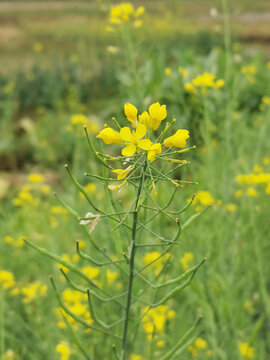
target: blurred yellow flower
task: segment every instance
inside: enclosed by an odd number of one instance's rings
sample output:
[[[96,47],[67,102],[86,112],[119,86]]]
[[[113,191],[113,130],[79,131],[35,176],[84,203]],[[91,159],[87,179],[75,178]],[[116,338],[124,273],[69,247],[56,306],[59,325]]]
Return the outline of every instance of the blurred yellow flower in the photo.
[[[254,355],[254,349],[247,344],[249,343],[240,343],[239,346],[239,350],[241,355],[244,360],[248,360],[253,359]]]
[[[15,282],[13,273],[4,270],[0,270],[0,285],[1,285],[3,289],[9,289],[15,286]]]
[[[246,192],[249,197],[256,197],[258,196],[257,192],[253,187],[249,187],[247,190],[247,192]]]
[[[69,360],[70,356],[70,349],[69,345],[65,341],[61,341],[56,347],[56,352],[60,354],[61,356],[60,360]]]
[[[40,183],[44,182],[44,176],[41,174],[35,173],[30,174],[28,176],[28,180],[32,183]]]
[[[196,94],[197,92],[197,90],[194,85],[189,82],[185,84],[184,87],[185,90],[190,93]]]
[[[21,294],[23,295],[23,302],[25,303],[29,303],[36,299],[37,297],[46,295],[47,290],[47,286],[42,283],[43,282],[37,281],[30,284],[25,285],[21,290]]]
[[[114,272],[109,269],[107,269],[106,272],[107,282],[108,286],[112,285],[118,276],[118,273],[116,272]]]
[[[179,66],[178,69],[179,74],[183,77],[184,80],[188,75],[189,71],[188,73],[188,70],[183,68],[184,67]]]
[[[166,76],[171,76],[172,72],[171,68],[167,67],[166,67],[164,71]]]
[[[194,258],[194,254],[191,252],[185,252],[183,256],[182,256],[180,260],[182,265],[183,270],[185,270],[185,271],[189,269],[192,262],[193,262]]]

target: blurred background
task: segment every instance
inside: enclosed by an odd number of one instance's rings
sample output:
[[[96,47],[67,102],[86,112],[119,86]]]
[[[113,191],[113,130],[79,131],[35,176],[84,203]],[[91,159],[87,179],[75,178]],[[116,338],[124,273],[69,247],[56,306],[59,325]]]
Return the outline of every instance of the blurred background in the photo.
[[[89,135],[99,150],[96,134],[106,124],[113,126],[113,115],[121,125],[128,124],[122,110],[126,101],[136,105],[140,113],[157,101],[167,106],[169,120],[176,118],[175,127],[190,130],[189,146],[196,145],[198,149],[183,155],[191,164],[176,172],[175,178],[198,181],[198,186],[187,185],[177,193],[172,209],[181,209],[196,191],[194,203],[180,218],[181,223],[210,206],[181,236],[181,245],[173,254],[169,276],[175,277],[207,256],[208,260],[187,290],[177,296],[170,304],[175,313],[175,319],[167,319],[165,331],[158,335],[164,344],[151,352],[154,360],[173,346],[199,315],[204,317],[200,340],[191,346],[180,359],[251,360],[270,360],[269,205],[270,183],[270,0],[132,0],[133,10],[123,21],[112,15],[112,6],[120,2],[103,0],[75,1],[10,1],[0,1],[0,318],[0,357],[4,360],[73,360],[82,359],[57,309],[57,302],[47,276],[52,273],[61,289],[68,288],[55,263],[40,255],[24,244],[24,238],[57,254],[80,267],[87,265],[76,255],[75,242],[78,238],[92,256],[93,249],[86,241],[80,225],[68,215],[66,208],[53,195],[54,191],[82,215],[89,211],[89,206],[73,185],[64,167],[67,163],[93,201],[105,210],[109,206],[101,182],[84,177],[84,172],[101,174],[100,166],[92,159],[82,126],[87,125]],[[113,359],[110,337],[81,331],[76,328],[93,359]],[[108,240],[110,223],[96,228],[94,238],[114,257],[127,250],[126,243]],[[115,272],[111,273],[89,266],[86,270],[113,291],[121,289],[123,279]],[[148,360],[149,344],[141,328],[133,360]],[[71,356],[61,357],[56,350],[62,340],[69,342]],[[124,206],[131,200],[128,188],[114,197]],[[154,229],[171,233],[171,229],[165,219],[153,223]],[[168,193],[166,184],[159,187],[158,200],[166,204]],[[112,316],[112,323],[116,313],[107,308],[101,317]],[[142,267],[143,255],[136,265]],[[111,153],[119,154],[119,147]]]

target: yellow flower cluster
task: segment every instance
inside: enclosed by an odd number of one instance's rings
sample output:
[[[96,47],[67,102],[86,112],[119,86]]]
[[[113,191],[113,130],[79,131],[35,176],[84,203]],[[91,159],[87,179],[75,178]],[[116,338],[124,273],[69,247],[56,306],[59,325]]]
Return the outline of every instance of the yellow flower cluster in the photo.
[[[266,105],[270,105],[270,96],[263,96],[262,99],[262,103]]]
[[[194,254],[191,252],[187,252],[181,257],[180,261],[182,265],[183,270],[187,270],[191,267],[190,266],[194,259]]]
[[[165,254],[164,256],[160,257],[161,255],[161,253],[157,251],[152,251],[154,252],[149,252],[145,254],[145,255],[141,260],[144,265],[152,264],[147,267],[147,270],[153,271],[155,275],[158,275],[161,271],[164,265],[164,264],[170,256],[169,254]]]
[[[25,303],[29,303],[33,301],[38,297],[43,296],[47,293],[47,286],[43,284],[43,283],[39,281],[35,281],[35,282],[29,284],[21,288],[21,293],[23,297],[23,302]]]
[[[15,286],[15,282],[13,273],[10,272],[5,270],[0,270],[0,286],[4,289],[9,289]]]
[[[96,184],[90,182],[88,183],[84,186],[83,187],[84,189],[87,193],[92,195],[96,193],[97,189],[97,188]],[[84,195],[80,192],[79,193],[79,197],[83,199],[84,199]]]
[[[192,203],[192,205],[196,206],[195,210],[198,212],[198,211],[202,210],[203,207],[213,205],[215,201],[214,200],[214,199],[209,191],[198,191]]]
[[[39,202],[39,199],[34,195],[38,194],[47,195],[51,192],[51,190],[50,186],[44,183],[45,182],[45,178],[42,174],[36,173],[31,173],[33,174],[29,174],[27,178],[29,183],[23,185],[19,191],[16,197],[12,201],[15,206],[21,207],[34,206],[38,206]]]
[[[5,243],[11,246],[16,248],[20,248],[20,247],[24,246],[24,242],[23,240],[27,238],[24,236],[20,236],[16,238],[16,239],[9,235],[6,235],[4,239]]]
[[[245,77],[249,83],[253,83],[255,82],[254,77],[255,73],[256,75],[257,70],[256,66],[252,64],[250,64],[241,67],[241,72]]]
[[[87,126],[88,131],[92,133],[96,133],[99,129],[99,127],[98,123],[94,117],[89,118],[83,114],[79,113],[71,116],[70,121],[70,125],[67,125],[66,129],[69,131],[82,129],[80,128],[83,126]]]
[[[154,333],[158,335],[159,334],[163,332],[164,332],[165,325],[167,321],[175,318],[175,311],[171,310],[168,305],[161,305],[157,307],[149,309],[147,307],[142,309],[142,313],[145,314],[142,320],[142,325],[144,330],[147,335],[148,333],[148,340],[152,340],[152,334]]]
[[[90,317],[90,315],[88,309],[87,298],[88,300],[87,295],[77,291],[69,289],[65,289],[62,293],[62,298],[65,305],[68,309],[77,315],[85,319],[88,323],[90,326],[93,322],[93,321]],[[77,324],[73,318],[69,315],[65,313],[66,314],[64,314],[62,309],[57,307],[56,312],[56,313],[59,319],[57,326],[60,328],[64,328],[67,326],[66,325],[62,318],[63,314],[69,323],[73,324]]]
[[[109,20],[112,25],[114,25],[118,26],[124,23],[133,23],[134,27],[140,27],[142,24],[142,20],[140,19],[146,9],[142,6],[141,6],[136,9],[135,9],[131,3],[122,3],[117,5],[111,6],[110,13],[110,18]],[[114,31],[114,29],[110,27],[106,27],[108,31]]]
[[[199,75],[193,79],[192,80],[191,82],[187,82],[184,87],[186,91],[192,93],[196,94],[198,91],[198,89],[200,89],[202,94],[205,94],[209,88],[218,89],[224,87],[225,83],[224,79],[220,79],[216,80],[216,75],[207,72],[203,72],[205,73]]]
[[[56,347],[56,352],[60,354],[61,358],[59,359],[64,360],[69,360],[70,356],[70,348],[68,343],[64,341],[61,341]]]
[[[237,175],[235,179],[237,183],[243,187],[248,186],[246,193],[249,197],[257,197],[258,193],[255,187],[258,186],[262,187],[265,191],[266,194],[270,194],[270,173],[264,171],[262,167],[256,164],[253,168],[251,173],[247,174],[243,174]],[[244,190],[240,189],[235,192],[235,196],[237,197],[241,197],[243,195],[243,191]],[[265,165],[268,165],[267,160],[265,157],[264,161]]]
[[[162,145],[168,148],[175,147],[182,148],[186,146],[186,141],[189,137],[189,130],[178,129],[175,134],[165,139],[163,143],[153,142],[149,139],[153,131],[157,130],[165,118],[166,120],[167,114],[166,105],[161,105],[157,102],[149,106],[148,112],[146,111],[139,115],[136,107],[130,103],[126,103],[124,107],[124,112],[127,119],[135,130],[132,130],[127,126],[120,128],[119,132],[109,127],[105,126],[103,130],[98,133],[97,137],[103,140],[106,145],[114,144],[119,145],[124,145],[122,151],[122,155],[126,157],[130,157],[137,153],[143,151],[147,152],[147,159],[152,163],[162,151]],[[117,174],[118,179],[122,179],[132,172],[133,167],[129,167],[126,169],[116,169],[112,171]],[[108,186],[112,190],[118,190],[123,185],[118,185],[116,186]]]
[[[143,357],[140,355],[135,354],[131,354],[130,359],[131,360],[143,360]]]
[[[251,347],[250,347],[248,343],[240,343],[239,346],[239,350],[243,360],[248,360],[253,359],[254,355],[254,349]]]
[[[188,347],[188,351],[189,351],[192,357],[198,357],[199,354],[203,353],[208,356],[210,356],[212,355],[212,351],[207,349],[208,347],[207,342],[203,339],[199,337],[197,338],[196,338],[193,344]]]

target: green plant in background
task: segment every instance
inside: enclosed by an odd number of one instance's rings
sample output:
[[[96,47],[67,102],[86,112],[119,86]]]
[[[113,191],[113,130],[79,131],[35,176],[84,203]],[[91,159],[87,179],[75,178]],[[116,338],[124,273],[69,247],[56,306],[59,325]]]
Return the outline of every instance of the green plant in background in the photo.
[[[59,302],[58,315],[63,314],[62,324],[67,326],[72,333],[73,339],[86,359],[91,359],[96,350],[89,346],[85,337],[82,341],[71,327],[77,321],[87,329],[99,332],[110,338],[111,348],[117,359],[125,360],[130,359],[131,353],[138,352],[136,339],[139,335],[139,327],[141,322],[150,344],[139,348],[144,357],[151,359],[158,357],[163,360],[175,359],[195,340],[194,333],[199,321],[163,354],[154,348],[163,342],[160,336],[166,323],[175,317],[172,298],[187,287],[191,282],[200,266],[204,263],[205,258],[193,267],[188,266],[190,259],[185,261],[185,272],[172,279],[169,274],[170,253],[179,243],[180,232],[194,219],[194,215],[183,224],[178,218],[191,204],[194,197],[180,210],[169,210],[174,198],[184,184],[193,184],[194,182],[172,177],[175,170],[189,164],[186,160],[177,158],[195,147],[185,148],[189,134],[188,130],[179,129],[172,136],[167,135],[175,121],[163,123],[167,116],[166,106],[157,102],[152,105],[138,117],[138,110],[134,105],[127,103],[124,108],[125,115],[132,127],[120,127],[114,118],[117,130],[107,126],[96,135],[107,145],[122,145],[121,155],[107,155],[101,150],[96,152],[88,135],[86,125],[85,130],[90,150],[100,164],[103,170],[102,175],[84,174],[105,183],[109,204],[103,210],[95,204],[72,174],[68,166],[66,167],[74,184],[86,198],[92,212],[88,211],[85,216],[81,216],[61,200],[60,201],[83,227],[91,249],[89,254],[81,250],[80,240],[76,244],[77,254],[82,259],[90,263],[90,267],[82,269],[77,265],[26,240],[27,244],[43,254],[55,260],[62,265],[60,269],[71,289],[60,293],[52,277],[51,281]],[[93,231],[97,232],[102,226],[107,228],[108,224],[113,224],[105,242],[94,239]],[[159,202],[159,189],[160,183],[164,183],[162,187],[169,195],[165,204]],[[156,224],[165,220],[167,224],[160,235],[155,229]],[[119,204],[111,193],[124,193],[123,203]],[[120,292],[110,286],[116,277],[122,280],[119,286]],[[69,272],[87,284],[84,288]],[[58,351],[65,351],[65,344],[59,344]],[[120,168],[114,168],[111,163],[123,163]],[[100,272],[106,275],[107,280],[98,277]],[[161,249],[162,251],[153,251],[145,253],[149,249]],[[117,178],[111,177],[110,172],[116,174]],[[156,132],[162,124],[163,131]],[[105,243],[105,248],[101,247],[99,243]],[[102,318],[107,313],[106,321]],[[96,347],[102,346],[100,341]]]

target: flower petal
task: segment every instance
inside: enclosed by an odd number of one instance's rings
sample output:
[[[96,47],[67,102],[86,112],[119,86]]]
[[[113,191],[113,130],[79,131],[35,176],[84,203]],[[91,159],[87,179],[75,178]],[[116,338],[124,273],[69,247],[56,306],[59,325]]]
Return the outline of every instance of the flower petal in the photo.
[[[120,129],[120,135],[123,141],[129,142],[133,143],[135,139],[134,140],[134,136],[131,132],[129,127],[124,127]]]
[[[131,144],[126,147],[122,149],[122,155],[125,156],[131,156],[135,153],[136,149],[136,146],[133,144]]]
[[[136,127],[137,123],[137,116],[138,112],[137,108],[133,105],[129,103],[126,103],[124,106],[124,112],[127,118],[127,120],[131,122],[134,127]]]
[[[152,146],[152,142],[148,139],[143,139],[145,140],[139,140],[137,143],[137,145],[140,149],[148,151],[151,147]]]
[[[146,126],[140,123],[139,123],[136,129],[135,136],[137,140],[140,139],[145,136],[145,135],[147,131],[147,130]]]

